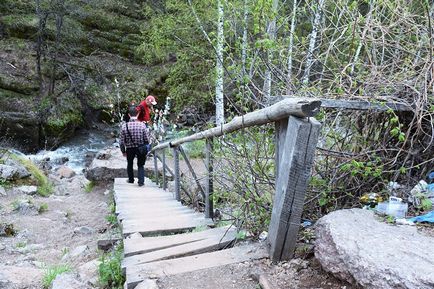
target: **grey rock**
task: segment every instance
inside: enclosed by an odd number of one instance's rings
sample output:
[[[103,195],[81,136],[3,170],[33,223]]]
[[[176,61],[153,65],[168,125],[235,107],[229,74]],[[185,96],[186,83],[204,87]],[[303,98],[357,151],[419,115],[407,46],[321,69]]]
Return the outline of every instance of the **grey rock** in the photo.
[[[81,226],[83,227],[77,227],[74,229],[74,233],[79,234],[91,234],[95,232],[96,231],[92,228],[85,226]]]
[[[0,251],[4,250],[5,248],[6,250],[6,246],[2,244],[0,244]]]
[[[59,275],[54,279],[51,289],[83,289],[90,288],[87,286],[82,282],[78,280],[78,276],[76,274],[68,273],[64,273]]]
[[[74,171],[70,168],[66,166],[62,166],[57,170],[57,174],[58,174],[60,178],[71,178],[76,175],[75,171]]]
[[[152,279],[145,279],[145,280],[138,284],[135,288],[136,289],[157,289],[159,288],[157,284],[156,280]]]
[[[141,239],[143,238],[141,234],[137,232],[135,233],[134,233],[128,236],[127,238],[132,239]]]
[[[358,284],[365,288],[372,289],[376,288],[389,289],[395,288],[408,289],[426,289],[434,287],[434,251],[432,247],[434,238],[419,233],[415,227],[405,226],[395,226],[379,221],[371,211],[358,209],[336,211],[327,215],[319,220],[316,225],[316,232],[315,255],[325,270],[330,272],[339,278],[353,284]]]
[[[37,269],[30,267],[25,266],[21,267],[17,266],[2,265],[0,268],[0,288],[36,288],[42,278],[43,274],[43,270]]]
[[[21,199],[23,200],[20,200],[15,209],[15,211],[17,211],[22,215],[29,215],[33,216],[34,215],[38,215],[38,211],[36,207],[32,204],[30,200],[25,199]]]
[[[65,255],[62,259],[62,260],[75,259],[86,256],[90,253],[90,249],[87,245],[83,245],[77,247],[73,250]]]
[[[80,277],[80,279],[90,285],[95,287],[98,283],[98,269],[101,262],[97,259],[88,262],[82,265],[78,268],[78,273]]]
[[[31,174],[20,162],[10,158],[9,158],[5,161],[5,165],[8,165],[14,167],[16,170],[16,178],[19,179],[25,178],[31,176]]]
[[[15,167],[3,164],[0,164],[0,179],[2,179],[8,181],[13,180],[18,176],[18,172],[16,168]]]
[[[37,192],[37,186],[22,186],[15,188],[15,192],[21,194],[31,195],[35,195]]]
[[[5,191],[4,187],[0,186],[0,196],[4,196],[8,195],[6,193],[6,189]]]
[[[17,251],[20,253],[24,254],[28,254],[28,253],[44,249],[46,247],[42,244],[30,244],[22,248],[18,248]]]

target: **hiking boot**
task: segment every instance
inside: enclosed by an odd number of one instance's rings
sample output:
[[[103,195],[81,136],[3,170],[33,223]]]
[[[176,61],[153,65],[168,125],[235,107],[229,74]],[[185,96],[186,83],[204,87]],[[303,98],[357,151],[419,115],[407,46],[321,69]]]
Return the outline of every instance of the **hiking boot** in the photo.
[[[140,187],[144,186],[144,184],[142,183],[137,185]]]
[[[130,181],[128,178],[126,181],[128,183],[134,183],[134,179],[133,181]]]

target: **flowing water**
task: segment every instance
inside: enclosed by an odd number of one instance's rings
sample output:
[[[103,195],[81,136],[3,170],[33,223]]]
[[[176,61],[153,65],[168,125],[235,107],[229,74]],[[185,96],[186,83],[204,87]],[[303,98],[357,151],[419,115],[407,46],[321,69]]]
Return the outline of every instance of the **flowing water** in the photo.
[[[109,132],[97,130],[79,130],[76,135],[53,151],[46,150],[42,150],[33,155],[27,155],[35,162],[40,162],[48,158],[53,170],[62,165],[66,165],[72,169],[77,173],[82,173],[86,165],[86,161],[97,152],[104,148],[112,145],[115,140]],[[63,161],[67,159],[67,162]]]

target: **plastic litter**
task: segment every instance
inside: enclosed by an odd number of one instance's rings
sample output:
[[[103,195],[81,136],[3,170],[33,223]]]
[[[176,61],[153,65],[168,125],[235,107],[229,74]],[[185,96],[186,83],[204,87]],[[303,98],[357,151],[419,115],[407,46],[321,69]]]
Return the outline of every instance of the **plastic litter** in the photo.
[[[302,220],[301,226],[304,228],[312,226],[312,222],[308,220]]]
[[[408,205],[407,203],[403,203],[401,198],[394,197],[390,197],[388,202],[380,202],[375,208],[377,212],[385,214],[400,219],[405,217],[407,213],[408,209]]]
[[[409,220],[413,222],[423,222],[434,223],[434,211],[432,211],[428,213],[420,216],[414,217],[410,219]]]
[[[408,225],[413,226],[416,224],[409,219],[402,218],[400,219],[396,219],[395,222],[396,224],[401,225]]]

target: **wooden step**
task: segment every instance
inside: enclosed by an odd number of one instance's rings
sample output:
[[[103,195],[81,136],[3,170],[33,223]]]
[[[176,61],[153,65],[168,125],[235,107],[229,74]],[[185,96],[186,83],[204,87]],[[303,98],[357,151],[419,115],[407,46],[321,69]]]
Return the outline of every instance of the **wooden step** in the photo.
[[[184,219],[174,218],[170,219],[164,219],[164,223],[160,220],[145,220],[141,221],[131,220],[123,220],[122,225],[122,232],[124,237],[134,233],[139,233],[143,236],[149,236],[161,234],[161,235],[168,234],[190,231],[198,227],[210,225],[214,225],[211,219],[200,218]]]
[[[123,260],[122,265],[123,269],[134,266],[155,261],[170,259],[199,254],[217,250],[225,248],[236,239],[236,230],[232,230],[225,232],[220,230],[218,235],[214,232],[209,232],[212,230],[207,230],[202,235],[203,239],[189,242],[180,238],[175,239],[173,243],[164,248],[149,252],[128,257]],[[196,233],[179,234],[178,236],[191,235]]]
[[[126,282],[125,287],[128,289],[132,289],[138,284],[144,280],[150,278],[154,279],[172,275],[190,272],[247,261],[269,257],[266,248],[257,244],[251,244],[213,252],[169,260],[158,261],[149,263],[141,264],[126,268]]]
[[[124,255],[127,257],[154,251],[185,244],[200,241],[207,239],[211,239],[216,238],[220,239],[227,235],[231,236],[235,236],[236,228],[227,226],[217,228],[204,230],[199,232],[194,232],[183,234],[153,237],[132,238],[128,238],[124,240]]]

